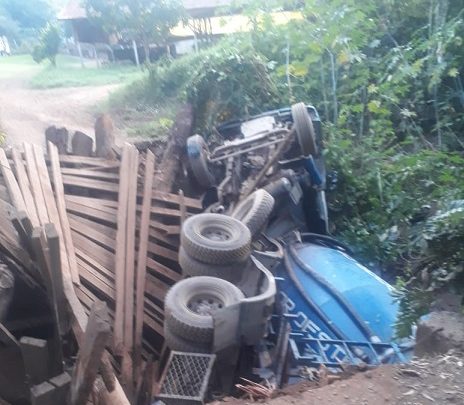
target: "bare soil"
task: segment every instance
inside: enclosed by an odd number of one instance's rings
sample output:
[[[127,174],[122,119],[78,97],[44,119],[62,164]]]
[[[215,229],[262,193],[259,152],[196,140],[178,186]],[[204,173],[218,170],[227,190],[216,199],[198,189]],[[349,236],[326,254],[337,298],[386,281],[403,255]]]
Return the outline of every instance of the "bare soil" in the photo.
[[[95,117],[98,113],[97,104],[105,100],[111,92],[115,90],[119,85],[108,85],[92,87],[76,87],[38,90],[29,88],[27,84],[29,78],[24,76],[19,78],[0,78],[0,125],[2,130],[7,136],[7,145],[18,145],[25,141],[44,146],[44,130],[51,125],[66,127],[72,134],[76,129],[90,135],[94,135],[94,128]]]
[[[392,404],[405,405],[452,404],[464,404],[464,357],[462,353],[451,353],[427,359],[414,359],[411,363],[404,365],[386,365],[369,371],[357,373],[350,378],[336,381],[332,384],[319,387],[314,387],[314,383],[303,383],[289,387],[281,392],[278,397],[261,403],[272,405],[285,405],[289,404],[320,405],[328,404],[333,405],[388,405]],[[240,400],[228,398],[218,401],[214,405],[240,405],[257,403],[250,400],[244,399]]]

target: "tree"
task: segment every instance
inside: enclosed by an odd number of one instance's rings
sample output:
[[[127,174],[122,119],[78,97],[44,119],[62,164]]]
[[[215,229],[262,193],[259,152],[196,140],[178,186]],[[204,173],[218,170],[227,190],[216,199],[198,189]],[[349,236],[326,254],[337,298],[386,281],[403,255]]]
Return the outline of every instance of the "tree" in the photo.
[[[60,31],[56,26],[51,24],[47,24],[47,25],[41,32],[39,43],[33,50],[33,59],[38,63],[42,62],[45,58],[49,60],[53,66],[56,66],[56,56],[58,52],[61,41]]]
[[[158,45],[164,45],[169,34],[170,29],[176,25],[181,19],[183,15],[183,7],[180,0],[86,0],[86,9],[90,18],[96,22],[108,33],[117,33],[128,39],[142,43],[144,48],[145,58],[148,63],[150,62],[149,47],[150,43],[155,43]]]

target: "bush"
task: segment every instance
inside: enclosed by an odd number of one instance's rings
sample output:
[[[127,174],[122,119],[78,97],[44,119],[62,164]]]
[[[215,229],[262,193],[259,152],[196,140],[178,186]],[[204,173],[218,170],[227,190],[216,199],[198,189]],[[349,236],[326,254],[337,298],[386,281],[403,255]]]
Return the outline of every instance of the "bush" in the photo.
[[[47,25],[41,32],[39,40],[39,44],[34,47],[32,54],[32,56],[35,62],[40,63],[45,59],[48,59],[53,66],[56,66],[56,56],[58,53],[61,40],[60,32],[57,26],[51,24],[47,24]]]
[[[279,104],[279,96],[264,59],[251,48],[237,47],[222,43],[212,48],[152,67],[149,74],[148,83],[149,91],[145,91],[154,103],[163,103],[166,98],[175,98],[192,103],[195,113],[197,130],[210,131],[215,124],[231,118],[244,117],[264,111]]]

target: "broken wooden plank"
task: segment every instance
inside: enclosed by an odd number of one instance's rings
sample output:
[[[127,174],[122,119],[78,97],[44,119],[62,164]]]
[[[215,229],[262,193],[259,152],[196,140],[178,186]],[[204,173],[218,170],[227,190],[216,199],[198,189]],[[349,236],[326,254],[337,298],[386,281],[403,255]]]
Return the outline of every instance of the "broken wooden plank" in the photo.
[[[65,199],[67,211],[79,215],[97,219],[101,221],[104,221],[111,224],[117,224],[117,218],[116,211],[114,211],[114,214],[109,212],[79,204],[70,201],[67,196]]]
[[[33,196],[31,191],[31,187],[23,161],[20,153],[17,149],[13,148],[11,151],[19,186],[21,190],[26,207],[26,211],[33,227],[39,226],[39,220]]]
[[[26,373],[28,376],[30,383],[34,385],[38,384],[48,379],[50,375],[49,364],[49,353],[48,342],[43,339],[38,339],[33,337],[23,336],[19,342]]]
[[[147,254],[149,234],[150,213],[151,203],[151,193],[153,184],[155,164],[155,155],[149,150],[146,155],[144,179],[143,199],[141,216],[137,265],[136,298],[136,316],[134,342],[134,354],[135,360],[134,375],[137,376],[140,374],[142,337],[143,323],[143,308],[145,288],[146,272]]]
[[[24,153],[29,181],[31,185],[32,193],[35,203],[36,210],[40,225],[43,225],[49,222],[49,218],[43,194],[42,189],[38,180],[38,172],[36,163],[33,151],[32,145],[28,143],[24,143]]]
[[[114,338],[114,349],[116,354],[122,354],[124,338],[124,319],[125,301],[124,297],[125,293],[125,284],[126,244],[126,234],[127,212],[130,165],[131,148],[129,144],[124,144],[120,169],[120,178],[118,198],[117,225],[116,250],[115,273],[116,304],[115,307]]]
[[[72,377],[71,388],[71,405],[86,405],[88,398],[90,394],[101,363],[103,354],[111,331],[106,303],[97,300],[93,304],[83,338],[80,346],[77,360]]]
[[[27,211],[26,206],[19,186],[14,175],[7,157],[3,148],[0,148],[0,166],[2,175],[4,179],[9,192],[10,198],[14,207],[18,211]]]
[[[68,373],[64,372],[50,379],[48,382],[55,387],[55,404],[66,404],[68,401],[68,394],[70,389],[71,383],[71,377]]]
[[[58,151],[55,145],[49,142],[48,147],[51,166],[51,171],[54,187],[56,205],[61,226],[62,236],[69,266],[70,273],[73,281],[75,284],[79,284],[79,276],[77,268],[76,257],[72,239],[70,225],[66,211],[66,207],[64,197],[64,190],[60,168]]]
[[[179,273],[149,257],[147,257],[147,267],[154,272],[159,274],[175,282],[179,281],[182,277]]]
[[[90,226],[80,221],[70,217],[69,222],[72,230],[77,233],[100,245],[103,245],[110,250],[115,251],[116,242],[114,238],[112,238]]]

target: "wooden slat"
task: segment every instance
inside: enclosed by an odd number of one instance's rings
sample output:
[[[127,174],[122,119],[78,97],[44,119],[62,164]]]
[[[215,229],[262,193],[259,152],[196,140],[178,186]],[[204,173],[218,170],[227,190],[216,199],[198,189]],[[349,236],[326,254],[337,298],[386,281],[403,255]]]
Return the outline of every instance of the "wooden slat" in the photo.
[[[105,221],[112,224],[117,224],[117,217],[113,213],[109,213],[95,208],[91,208],[87,206],[75,203],[69,200],[68,197],[65,197],[66,207],[68,212],[71,212],[77,214],[83,215],[100,220]]]
[[[116,241],[112,238],[103,233],[99,232],[98,230],[93,227],[86,224],[71,217],[70,216],[69,221],[70,225],[73,231],[80,234],[85,237],[95,242],[98,242],[99,245],[104,245],[110,250],[114,251],[116,246]]]
[[[33,196],[31,191],[31,187],[23,161],[20,152],[16,149],[13,148],[11,151],[19,186],[21,190],[26,207],[26,211],[33,227],[36,227],[40,225],[39,220],[37,213]]]
[[[115,240],[116,238],[116,229],[106,225],[104,225],[86,218],[70,213],[68,213],[68,218],[73,220],[74,221],[79,224],[83,224],[90,228],[94,229],[100,233],[105,235]]]
[[[135,271],[134,267],[135,261],[135,243],[136,221],[137,195],[138,156],[138,151],[135,147],[131,147],[130,162],[128,196],[126,233],[126,252],[125,257],[126,261],[125,276],[125,304],[124,313],[125,317],[124,322],[124,345],[125,347],[122,368],[122,377],[124,384],[129,392],[133,392],[133,366],[131,353],[133,349],[134,333],[134,299]]]
[[[107,280],[112,285],[114,284],[115,276],[113,271],[101,265],[101,263],[96,260],[80,249],[76,248],[76,252],[78,263],[81,260],[87,263],[97,272]]]
[[[171,203],[180,204],[181,200],[180,196],[178,194],[168,193],[161,192],[155,189],[154,189],[152,193],[152,199],[158,201]],[[184,197],[184,203],[186,207],[197,210],[202,210],[202,205],[200,200],[194,198]]]
[[[70,277],[73,282],[78,283],[77,272],[75,273],[76,281],[74,281],[67,255],[66,247],[64,241],[63,232],[61,226],[60,217],[51,185],[48,171],[41,148],[37,145],[33,145],[33,151],[35,160],[37,167],[38,176],[37,180],[39,181],[47,210],[49,221],[54,224],[59,237],[59,243],[61,263],[61,270],[63,274],[63,277]]]
[[[14,175],[4,150],[3,148],[0,148],[0,166],[3,178],[4,178],[12,203],[16,210],[17,211],[23,211],[27,212],[26,206],[19,186]]]
[[[118,191],[118,184],[106,181],[98,180],[87,178],[75,176],[67,175],[63,175],[63,183],[68,186],[72,186],[86,188],[101,191],[105,191],[117,193]]]
[[[68,194],[66,197],[67,200],[83,205],[86,205],[90,207],[109,207],[117,210],[118,206],[118,202],[114,200],[110,200],[101,198],[97,198],[81,196]]]
[[[106,304],[100,301],[95,301],[92,306],[84,336],[79,351],[73,374],[71,386],[71,405],[86,405],[99,369],[105,349],[105,347],[110,335],[110,328],[109,317]]]
[[[108,269],[114,268],[115,264],[115,255],[111,252],[100,246],[78,233],[72,230],[72,235],[76,250],[80,250],[82,251],[91,257],[102,266]]]
[[[53,143],[48,142],[48,148],[51,167],[51,174],[54,185],[56,205],[61,226],[61,234],[67,256],[66,257],[69,264],[69,268],[72,280],[75,284],[79,284],[79,278],[74,247],[71,234],[71,231],[64,198],[64,190],[60,168],[58,149]]]
[[[125,257],[126,251],[126,230],[127,214],[128,194],[131,147],[126,143],[123,148],[120,170],[120,178],[118,198],[117,225],[116,250],[115,275],[116,300],[115,307],[114,338],[114,349],[117,354],[122,354],[123,349],[124,325],[124,306],[125,302],[124,298],[125,290],[125,265],[126,261]]]
[[[178,252],[166,248],[158,245],[151,242],[149,242],[148,245],[148,251],[153,254],[159,256],[166,258],[175,262],[179,261],[178,260]]]
[[[180,233],[180,225],[167,225],[160,222],[159,221],[151,220],[150,222],[150,226],[154,228],[162,231],[168,235],[179,235]]]
[[[84,165],[102,167],[110,166],[113,167],[118,163],[113,160],[109,160],[101,158],[95,157],[74,156],[72,155],[60,155],[60,162],[67,163],[73,163],[81,166]]]
[[[105,179],[118,181],[120,176],[116,173],[111,173],[94,170],[88,170],[80,168],[61,168],[61,173],[64,175],[73,175],[79,177],[85,177],[97,179]]]
[[[43,225],[49,222],[49,218],[43,194],[42,189],[38,180],[38,172],[36,163],[32,147],[32,145],[24,142],[24,153],[26,164],[27,171],[29,178],[35,203],[36,210],[40,224]]]
[[[147,257],[147,267],[153,271],[154,272],[164,276],[165,277],[175,282],[179,281],[182,277],[181,275],[168,267],[162,264],[157,262],[149,257]]]
[[[142,210],[140,223],[139,246],[138,250],[137,267],[136,298],[136,316],[134,342],[135,366],[135,376],[140,375],[142,340],[143,320],[143,308],[145,287],[146,273],[147,253],[149,233],[150,210],[151,204],[151,192],[153,183],[155,164],[155,158],[152,152],[148,151],[146,157],[145,165],[143,197]]]

